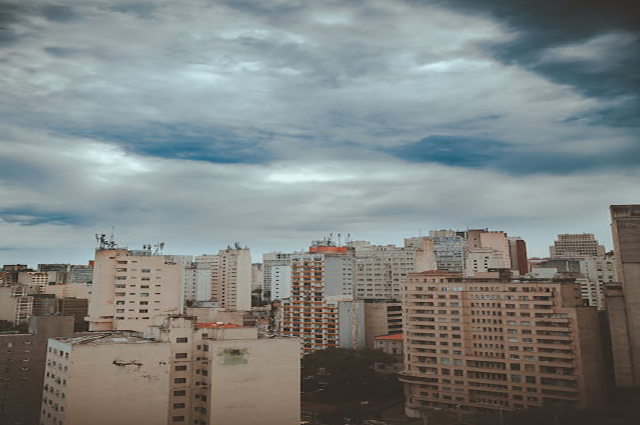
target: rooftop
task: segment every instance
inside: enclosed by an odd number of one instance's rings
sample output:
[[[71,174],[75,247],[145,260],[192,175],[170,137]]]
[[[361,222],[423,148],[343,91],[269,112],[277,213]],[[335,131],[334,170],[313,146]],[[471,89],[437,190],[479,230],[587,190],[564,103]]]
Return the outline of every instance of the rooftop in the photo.
[[[158,341],[147,339],[140,337],[117,332],[87,332],[71,337],[66,338],[62,337],[58,338],[52,338],[61,342],[73,345],[98,344],[114,344],[137,343],[157,343]]]
[[[398,333],[396,334],[392,334],[374,337],[375,340],[395,340],[402,341],[403,339],[403,335],[402,333]]]

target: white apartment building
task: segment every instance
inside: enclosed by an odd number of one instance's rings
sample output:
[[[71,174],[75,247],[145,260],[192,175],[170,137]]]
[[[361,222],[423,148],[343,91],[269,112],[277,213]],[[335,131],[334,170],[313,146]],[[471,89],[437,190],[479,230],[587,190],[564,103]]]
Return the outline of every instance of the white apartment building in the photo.
[[[55,283],[56,272],[43,272],[23,271],[18,274],[18,283],[24,285],[32,287],[37,288],[39,293],[46,293],[46,288],[49,284],[49,282]]]
[[[490,248],[476,248],[467,252],[465,262],[464,277],[472,277],[477,273],[482,272],[486,272],[490,269],[505,268],[503,255]]]
[[[124,332],[106,332],[51,340],[47,359],[46,384],[41,420],[44,425],[84,425],[143,424],[154,425],[182,423],[204,425],[209,424],[252,425],[258,422],[265,425],[298,425],[300,418],[300,371],[299,342],[292,338],[259,338],[256,328],[245,328],[220,322],[198,323],[194,316],[175,315],[157,318],[144,335]]]
[[[355,275],[354,294],[357,299],[399,300],[401,295],[401,284],[407,273],[419,271],[432,270],[437,267],[435,253],[433,247],[433,241],[427,238],[411,238],[405,240],[405,247],[399,247],[392,245],[379,246],[365,241],[358,241],[350,242],[349,246],[355,249]]]
[[[291,257],[299,253],[268,252],[263,254],[262,258],[263,292],[263,298],[266,300],[273,300],[290,297],[291,288]],[[277,285],[279,296],[272,293]],[[288,275],[290,280],[285,280]]]
[[[181,290],[181,280],[182,268],[178,264],[166,262],[165,257],[161,255],[152,255],[151,250],[130,251],[125,249],[97,249],[95,255],[93,286],[89,306],[89,329],[93,331],[110,330],[128,330],[143,331],[155,315],[174,314],[182,311],[183,305]]]
[[[604,310],[604,288],[606,283],[619,282],[615,267],[615,257],[613,252],[600,256],[584,257],[579,260],[580,272],[589,283],[583,291],[583,298],[588,299],[591,306],[595,306],[600,310]]]

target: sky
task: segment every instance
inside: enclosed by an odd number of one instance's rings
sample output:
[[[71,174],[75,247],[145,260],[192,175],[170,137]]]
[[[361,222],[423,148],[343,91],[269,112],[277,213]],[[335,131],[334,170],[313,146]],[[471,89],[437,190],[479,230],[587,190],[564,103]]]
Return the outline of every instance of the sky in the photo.
[[[640,12],[634,0],[207,0],[1,0],[0,5],[0,264],[84,263],[93,257],[94,234],[114,231],[118,243],[133,248],[165,241],[165,254],[211,254],[235,242],[250,246],[257,261],[262,252],[300,250],[331,232],[379,244],[402,244],[403,238],[427,233],[429,229],[489,228],[527,239],[530,255],[545,256],[557,233],[592,233],[611,250],[609,204],[640,204]]]

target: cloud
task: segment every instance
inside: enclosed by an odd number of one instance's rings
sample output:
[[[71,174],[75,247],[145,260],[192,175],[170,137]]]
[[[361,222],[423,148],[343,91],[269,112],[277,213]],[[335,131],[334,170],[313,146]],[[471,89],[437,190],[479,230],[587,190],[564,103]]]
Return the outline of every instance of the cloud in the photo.
[[[606,228],[606,203],[628,203],[638,174],[638,143],[632,106],[638,100],[632,70],[636,31],[628,18],[607,8],[600,23],[589,15],[600,9],[590,2],[574,19],[549,6],[527,9],[531,2],[497,2],[279,1],[87,1],[68,3],[8,2],[0,10],[0,46],[3,83],[0,87],[0,217],[5,255],[50,255],[61,255],[60,245],[75,259],[90,256],[94,234],[116,226],[118,235],[132,246],[163,239],[178,252],[208,253],[237,240],[261,250],[296,249],[330,231],[349,233],[381,243],[397,242],[418,228],[492,226],[539,238],[533,227],[565,232]]]

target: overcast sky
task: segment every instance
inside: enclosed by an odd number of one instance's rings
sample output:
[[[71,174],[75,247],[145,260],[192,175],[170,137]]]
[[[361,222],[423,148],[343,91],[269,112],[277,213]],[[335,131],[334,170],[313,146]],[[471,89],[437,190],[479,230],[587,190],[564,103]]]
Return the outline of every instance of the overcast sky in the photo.
[[[213,253],[238,240],[258,254],[269,251],[301,249],[332,231],[379,244],[401,244],[403,239],[433,229],[491,228],[526,238],[531,255],[546,255],[557,233],[594,233],[611,250],[608,205],[640,203],[640,28],[636,0],[563,0],[325,0],[1,0],[0,13],[0,263],[85,262],[93,257],[94,233],[109,233],[115,225],[117,241],[132,248],[163,241],[169,254]]]

